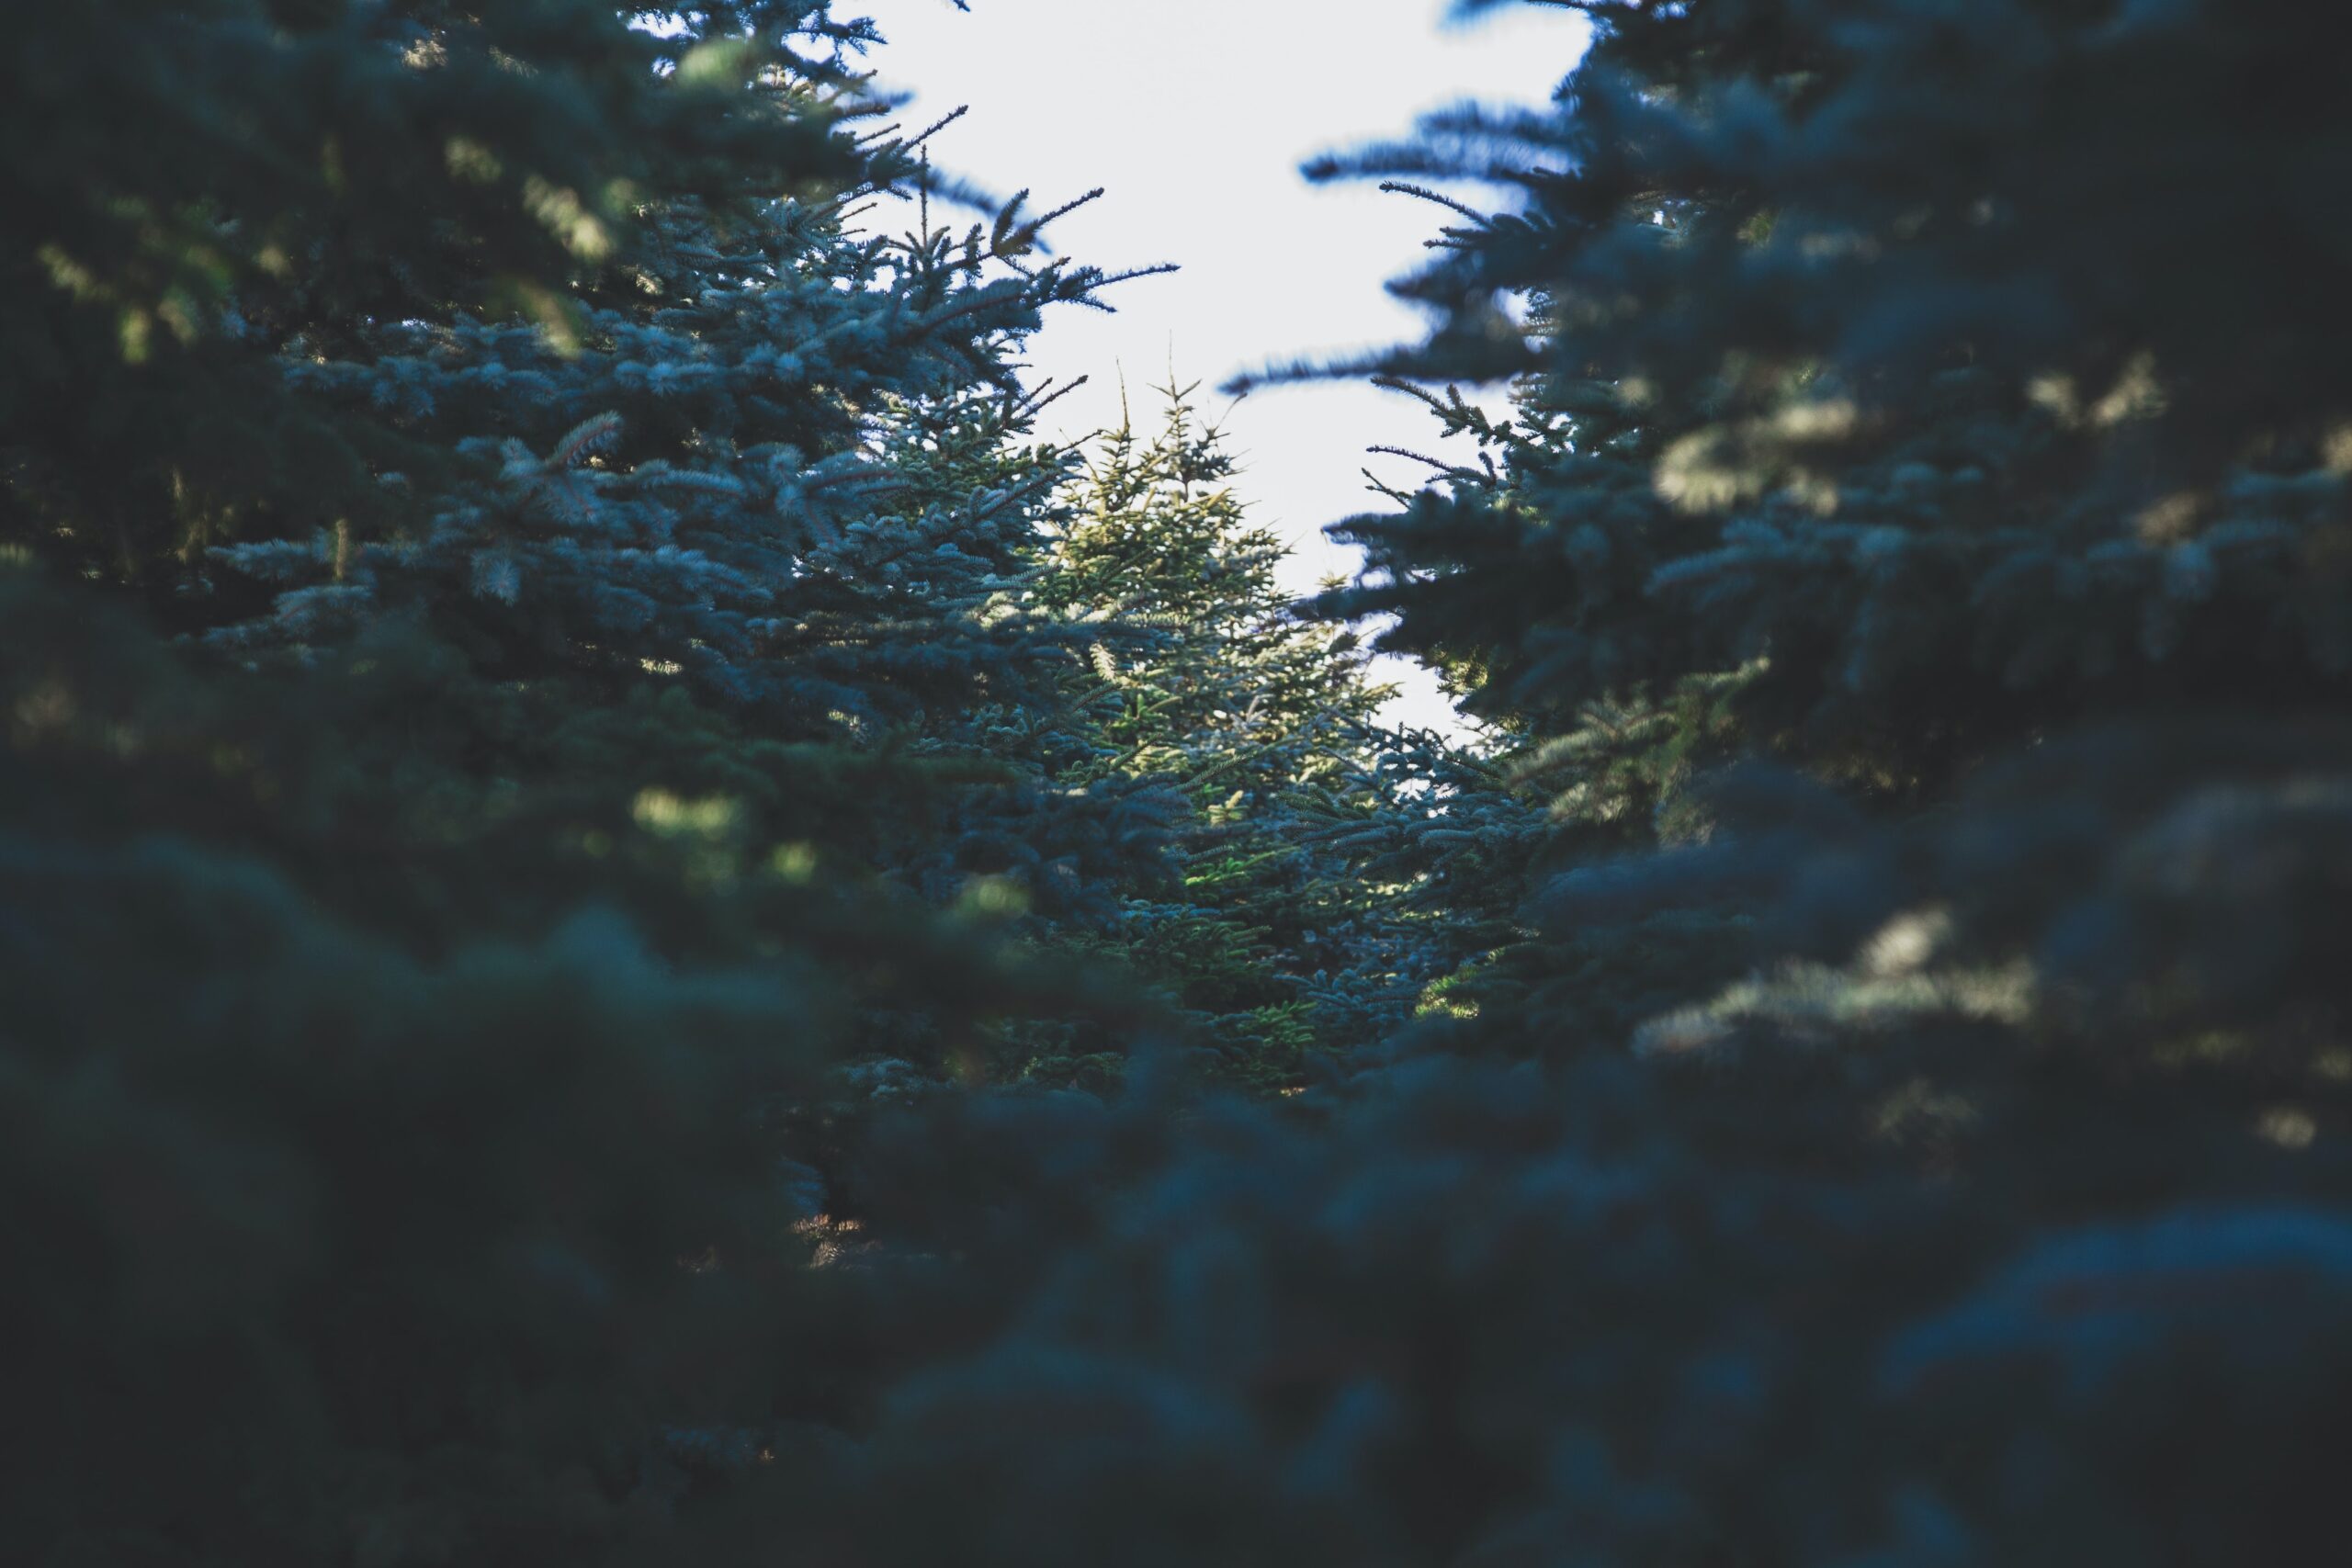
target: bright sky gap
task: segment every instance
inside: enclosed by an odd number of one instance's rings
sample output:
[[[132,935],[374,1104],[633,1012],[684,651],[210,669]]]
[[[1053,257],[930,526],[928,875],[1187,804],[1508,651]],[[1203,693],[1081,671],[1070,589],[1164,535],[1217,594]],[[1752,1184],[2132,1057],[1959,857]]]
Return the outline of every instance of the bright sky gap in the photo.
[[[1436,428],[1416,403],[1361,384],[1334,382],[1269,389],[1231,405],[1214,389],[1232,375],[1288,357],[1333,355],[1419,336],[1419,313],[1384,292],[1384,282],[1417,265],[1443,216],[1425,204],[1358,183],[1312,187],[1297,171],[1314,154],[1406,133],[1418,115],[1464,100],[1535,103],[1546,98],[1582,52],[1582,17],[1536,6],[1503,9],[1471,26],[1444,26],[1441,0],[977,0],[967,14],[944,0],[865,0],[889,44],[873,58],[882,85],[912,96],[903,116],[911,126],[966,104],[971,111],[937,140],[937,161],[1000,194],[1028,186],[1038,211],[1102,186],[1107,196],[1057,223],[1049,236],[1060,252],[1107,268],[1172,260],[1182,271],[1121,288],[1114,315],[1070,309],[1051,319],[1029,355],[1035,376],[1091,381],[1048,412],[1045,434],[1069,440],[1116,421],[1122,375],[1143,420],[1169,376],[1201,384],[1201,407],[1220,420],[1245,468],[1238,487],[1257,518],[1292,543],[1291,585],[1303,592],[1355,567],[1354,552],[1323,537],[1326,523],[1389,504],[1365,489],[1364,468],[1408,489],[1423,476],[1413,464],[1365,454],[1376,443],[1429,449]],[[1389,716],[1420,724],[1447,724],[1452,715],[1429,671],[1395,660],[1384,675],[1405,688]]]

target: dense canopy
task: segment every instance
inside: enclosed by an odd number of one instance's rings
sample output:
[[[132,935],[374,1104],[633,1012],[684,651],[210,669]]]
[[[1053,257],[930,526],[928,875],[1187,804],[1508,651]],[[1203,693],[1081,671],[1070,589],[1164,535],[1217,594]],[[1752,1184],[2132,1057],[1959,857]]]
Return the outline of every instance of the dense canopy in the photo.
[[[1905,1568],[2322,1561],[2343,1551],[2331,1483],[2352,1435],[2352,374],[2343,369],[2352,129],[2325,8],[2278,0],[1577,0],[1594,40],[1543,108],[1462,107],[1310,168],[1431,202],[1434,249],[1396,288],[1430,311],[1426,341],[1285,375],[1374,376],[1430,409],[1430,483],[1338,525],[1364,570],[1294,604],[1235,457],[1181,381],[1075,446],[1046,438],[1023,348],[1133,276],[1056,254],[1057,192],[988,202],[953,174],[952,131],[900,122],[870,85],[876,30],[820,0],[633,8],[594,0],[80,0],[17,16],[0,76],[0,1559],[57,1568],[733,1563]],[[1480,728],[1447,735],[1386,722],[1376,649],[1433,663]]]

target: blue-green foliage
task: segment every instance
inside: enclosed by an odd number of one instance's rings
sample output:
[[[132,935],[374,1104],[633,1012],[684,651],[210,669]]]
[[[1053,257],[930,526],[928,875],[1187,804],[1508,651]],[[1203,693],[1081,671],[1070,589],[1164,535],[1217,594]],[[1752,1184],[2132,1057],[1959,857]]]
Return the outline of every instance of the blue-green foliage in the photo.
[[[1007,589],[1053,468],[909,505],[891,429],[925,420],[1009,372],[971,363],[972,344],[1035,328],[1038,305],[1076,286],[1055,273],[1039,278],[977,276],[986,260],[902,247],[842,231],[835,199],[809,210],[789,201],[726,231],[665,212],[653,262],[627,269],[638,299],[579,311],[570,346],[529,326],[469,319],[397,323],[369,333],[361,356],[295,364],[290,380],[328,405],[378,410],[403,438],[447,449],[473,482],[420,502],[418,526],[374,541],[335,536],[214,550],[210,566],[284,581],[269,623],[224,626],[212,639],[232,646],[324,633],[335,615],[417,602],[442,608],[526,670],[552,659],[636,674],[650,661],[726,700],[810,733],[916,715],[926,694],[1016,680],[1034,644],[1013,616],[992,627],[979,615]]]
[[[1367,367],[1423,392],[1470,456],[1391,513],[1350,521],[1369,570],[1324,604],[1439,663],[1499,739],[1492,757],[1373,728],[1354,652],[1288,615],[1199,431],[1114,443],[1090,477],[1033,438],[1009,359],[1045,306],[1105,280],[1042,261],[1018,209],[956,237],[930,224],[916,140],[855,136],[857,28],[808,6],[706,7],[664,42],[591,4],[111,4],[40,12],[0,102],[1,341],[0,821],[0,1555],[44,1564],[747,1562],[1936,1568],[2328,1561],[2352,1395],[2352,1039],[2348,1041],[2352,386],[2340,367],[2348,110],[2324,8],[2275,0],[1590,0],[1598,42],[1548,109],[1442,115],[1411,141],[1330,163],[1441,197],[1460,220],[1404,292],[1433,308],[1432,336]],[[1219,1098],[1182,1069],[1204,1017],[1229,1076],[1296,1092]],[[1432,186],[1466,175],[1517,190],[1491,217]],[[841,201],[916,195],[902,240]],[[1128,956],[1191,1020],[1111,979],[1097,954]],[[1510,379],[1507,420],[1444,389]]]
[[[1084,726],[1051,698],[1069,638],[1024,602],[1037,527],[1068,460],[1031,443],[1009,357],[1046,305],[1091,298],[1102,275],[1041,260],[1018,205],[968,231],[876,239],[842,204],[932,187],[912,138],[873,131],[852,66],[869,32],[812,5],[706,7],[664,39],[601,4],[124,4],[28,17],[5,95],[0,395],[0,1250],[7,1278],[0,1558],[45,1563],[514,1563],[677,1560],[717,1526],[690,1505],[757,1423],[856,1420],[877,1376],[940,1329],[921,1300],[883,1316],[809,1267],[855,1181],[855,1130],[895,1093],[932,1090],[1012,1019],[1084,1024],[1132,1046],[1161,1021],[1145,999],[943,908],[975,878],[1021,882],[1069,920],[1102,919],[1163,870],[1166,807],[1143,789],[1048,787],[1041,749]],[[1033,709],[1031,753],[994,746],[1007,706]]]
[[[2057,1],[1958,7],[1919,0],[1596,1],[1597,46],[1549,110],[1442,115],[1412,141],[1329,164],[1419,187],[1464,175],[1517,187],[1513,209],[1462,219],[1407,292],[1440,312],[1430,341],[1364,367],[1428,388],[1442,419],[1482,449],[1396,514],[1351,521],[1372,567],[1330,609],[1397,617],[1387,645],[1439,658],[1515,744],[1504,766],[1555,802],[1551,832],[1518,840],[1530,894],[1517,932],[1372,1068],[1268,1108],[1195,1111],[1148,1155],[1121,1110],[1057,1138],[1097,1153],[1096,1204],[1029,1238],[1039,1260],[1010,1331],[983,1354],[919,1381],[827,1483],[876,1501],[856,1528],[897,1560],[1701,1564],[2220,1563],[2326,1556],[2338,1536],[2324,1460],[2346,1437],[2347,1100],[2344,688],[2352,388],[2333,354],[2346,236],[2330,188],[2352,128],[2324,75],[2329,19],[2305,6]],[[999,1156],[1001,1214],[1075,1179]],[[1517,380],[1507,422],[1442,389],[1479,377]],[[959,1135],[1041,1136],[966,1117]]]

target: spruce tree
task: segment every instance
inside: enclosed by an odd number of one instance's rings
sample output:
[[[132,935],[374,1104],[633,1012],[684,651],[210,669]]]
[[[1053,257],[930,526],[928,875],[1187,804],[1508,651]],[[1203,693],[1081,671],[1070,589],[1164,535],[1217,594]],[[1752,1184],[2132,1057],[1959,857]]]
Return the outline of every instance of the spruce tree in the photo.
[[[0,689],[9,718],[0,853],[0,1247],[9,1279],[0,1556],[40,1563],[665,1562],[721,1550],[729,1476],[752,1473],[779,1423],[847,1424],[873,1403],[867,1378],[949,1330],[920,1292],[878,1312],[859,1283],[824,1273],[861,1124],[899,1085],[877,1054],[939,1077],[1009,1016],[1080,1017],[1140,1036],[1152,1011],[1114,986],[1075,979],[938,907],[973,877],[1023,877],[1072,910],[1103,907],[1159,861],[1148,792],[1049,790],[1036,766],[987,755],[990,705],[1048,701],[1070,638],[1018,603],[1023,564],[1063,460],[1023,438],[1032,407],[1009,362],[1046,305],[1091,298],[1103,276],[1043,258],[1018,203],[960,232],[874,233],[849,206],[924,180],[920,135],[876,129],[855,60],[873,34],[814,4],[707,6],[661,37],[608,6],[113,4],[43,10],[10,55],[0,389]]]
[[[1277,575],[1285,547],[1271,530],[1251,524],[1231,483],[1237,469],[1218,431],[1196,413],[1193,388],[1170,385],[1160,426],[1147,437],[1127,418],[1103,436],[1053,547],[1042,603],[1081,624],[1123,629],[1125,644],[1096,643],[1077,699],[1098,716],[1099,744],[1069,776],[1081,781],[1159,776],[1182,795],[1191,819],[1181,836],[1182,897],[1136,902],[1121,938],[1125,956],[1170,987],[1215,1040],[1223,1074],[1261,1087],[1295,1084],[1305,1053],[1359,1048],[1411,1012],[1444,944],[1411,908],[1417,876],[1380,862],[1431,814],[1426,786],[1377,720],[1389,691],[1372,680],[1355,634],[1301,620]]]
[[[1514,420],[1431,399],[1486,453],[1396,517],[1358,524],[1375,570],[1338,608],[1399,614],[1401,646],[1441,649],[1481,674],[1474,701],[1532,732],[1519,771],[1554,790],[1568,868],[1530,907],[1542,936],[1511,961],[1531,984],[1461,1043],[1553,1058],[1627,1049],[1706,1117],[1736,1100],[1725,1188],[1838,1171],[1845,1201],[1913,1190],[1904,1242],[1947,1249],[1867,1285],[1838,1344],[1764,1310],[1747,1330],[1781,1336],[1810,1390],[1851,1386],[1904,1423],[1877,1501],[1827,1497],[1788,1520],[1787,1554],[1875,1550],[1892,1560],[2057,1561],[2072,1550],[2199,1562],[2316,1540],[2316,1491],[2296,1457],[2334,1427],[2344,1368],[2296,1297],[2339,1275],[2342,993],[2328,919],[2348,609],[2333,545],[2344,524],[2346,380],[2306,333],[2335,250],[2298,167],[2348,131],[2304,59],[2317,22],[2290,6],[1724,5],[1593,6],[1595,50],[1550,115],[1445,115],[1415,142],[1326,165],[1383,176],[1455,208],[1438,261],[1404,287],[1444,313],[1432,340],[1381,367],[1414,378],[1520,377]],[[1525,204],[1489,218],[1426,188],[1432,174],[1501,179]],[[1712,1530],[1740,1506],[1673,1481]],[[2272,1377],[2285,1343],[2299,1345],[2306,1387]]]

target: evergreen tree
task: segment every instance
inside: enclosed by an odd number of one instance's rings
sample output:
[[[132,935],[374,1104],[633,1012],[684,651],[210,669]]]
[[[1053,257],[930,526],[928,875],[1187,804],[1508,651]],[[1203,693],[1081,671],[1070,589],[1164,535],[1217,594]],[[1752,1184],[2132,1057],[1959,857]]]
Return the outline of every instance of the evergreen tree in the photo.
[[[1373,683],[1355,635],[1299,619],[1277,573],[1285,547],[1272,531],[1252,525],[1228,482],[1236,469],[1217,431],[1199,421],[1189,388],[1169,387],[1163,424],[1147,439],[1128,418],[1104,436],[1054,548],[1040,598],[1066,617],[1126,630],[1125,648],[1097,643],[1080,702],[1099,713],[1100,744],[1069,775],[1088,782],[1154,774],[1170,780],[1191,808],[1180,859],[1183,896],[1173,902],[1138,901],[1122,935],[1125,955],[1170,987],[1215,1039],[1226,1074],[1259,1085],[1295,1084],[1304,1053],[1360,1047],[1409,1013],[1444,945],[1411,907],[1416,877],[1381,861],[1431,813],[1427,786],[1376,719],[1389,689]]]
[[[920,138],[874,131],[854,57],[873,34],[814,4],[707,6],[659,38],[597,4],[124,4],[45,9],[10,56],[0,378],[0,695],[10,720],[0,784],[0,1248],[9,1278],[0,1556],[40,1563],[666,1562],[724,1540],[723,1475],[752,1467],[775,1422],[848,1422],[874,1397],[864,1380],[963,1321],[913,1292],[887,1313],[822,1272],[859,1125],[907,1075],[837,1064],[886,1052],[936,1077],[1010,1016],[1087,1017],[1134,1040],[1152,1010],[903,896],[1018,876],[1080,913],[1156,866],[1161,809],[1140,789],[1075,794],[987,750],[990,705],[1051,701],[1069,637],[1018,604],[1022,567],[1063,459],[1031,444],[1010,358],[1046,305],[1091,298],[1103,276],[1037,257],[1038,223],[1013,205],[965,233],[864,234],[844,204],[923,182]]]
[[[1442,649],[1481,676],[1474,701],[1531,732],[1519,771],[1555,788],[1568,868],[1531,907],[1544,935],[1506,965],[1521,980],[1460,1043],[1549,1057],[1632,1048],[1702,1116],[1742,1103],[1724,1190],[1838,1171],[1843,1200],[1917,1181],[1902,1242],[1944,1248],[1935,1266],[1869,1283],[1838,1342],[1765,1310],[1744,1331],[1777,1336],[1812,1387],[1867,1387],[1917,1436],[1888,1450],[1877,1498],[1844,1495],[1791,1519],[1786,1555],[1875,1549],[1895,1561],[2057,1561],[2078,1541],[2147,1561],[2217,1561],[2313,1539],[2316,1495],[2294,1456],[2333,1427],[2327,1398],[2267,1380],[2279,1344],[2298,1343],[2314,1389],[2345,1376],[2277,1280],[2327,1278],[2345,1194],[2337,1135],[2344,997],[2327,919],[2348,609],[2332,544],[2344,525],[2346,380],[2304,333],[2332,250],[2296,168],[2348,130],[2301,60],[2316,23],[2288,6],[1786,5],[1593,6],[1595,50],[1552,114],[1441,116],[1417,143],[1329,164],[1408,185],[1442,174],[1498,178],[1526,193],[1519,212],[1463,218],[1410,291],[1442,308],[1438,333],[1382,368],[1413,378],[1522,377],[1517,418],[1498,424],[1445,396],[1431,401],[1487,454],[1397,517],[1359,524],[1375,570],[1338,608],[1398,614],[1401,646]],[[1661,1472],[1714,1530],[1739,1505]],[[2179,211],[2214,215],[2182,241]]]

